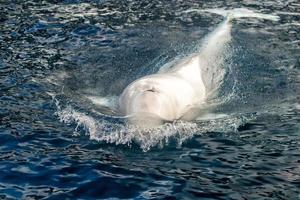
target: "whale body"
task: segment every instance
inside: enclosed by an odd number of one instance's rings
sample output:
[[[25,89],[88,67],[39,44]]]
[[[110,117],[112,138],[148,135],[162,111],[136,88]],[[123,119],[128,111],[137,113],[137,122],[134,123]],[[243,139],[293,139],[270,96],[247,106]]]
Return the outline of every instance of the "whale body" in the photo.
[[[226,16],[225,20],[211,33],[204,39],[200,51],[193,54],[181,60],[168,69],[158,73],[142,77],[136,80],[127,86],[122,93],[119,99],[119,107],[122,114],[134,118],[133,122],[142,125],[149,123],[155,119],[160,123],[163,121],[173,121],[181,118],[195,106],[200,105],[208,99],[211,95],[215,93],[223,79],[225,73],[221,66],[224,58],[224,53],[231,39],[231,22],[233,18],[250,17],[262,18],[272,20],[279,20],[276,16],[257,13],[246,9],[235,9],[230,11],[213,9],[204,11]]]

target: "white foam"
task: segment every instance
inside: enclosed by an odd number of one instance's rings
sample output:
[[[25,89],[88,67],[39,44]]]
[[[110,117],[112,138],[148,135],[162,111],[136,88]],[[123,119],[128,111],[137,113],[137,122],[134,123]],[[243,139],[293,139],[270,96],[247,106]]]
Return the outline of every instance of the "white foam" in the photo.
[[[210,113],[203,115],[195,119],[199,121],[202,120],[207,120],[218,119],[228,117],[228,115],[224,114]]]
[[[253,118],[236,116],[218,115],[217,118],[211,117],[207,120],[195,122],[189,122],[177,121],[172,123],[168,123],[155,128],[142,128],[124,123],[111,122],[104,119],[96,119],[84,113],[77,111],[70,106],[63,109],[57,104],[58,111],[56,112],[61,122],[69,124],[75,123],[76,127],[73,133],[78,134],[80,129],[83,129],[90,139],[106,143],[110,143],[118,145],[126,145],[130,146],[134,143],[138,144],[143,151],[147,151],[154,147],[162,147],[169,144],[170,139],[175,140],[178,147],[185,141],[195,135],[200,135],[211,131],[228,132],[236,131],[239,126],[247,120]]]
[[[223,16],[226,17],[228,16],[232,18],[246,18],[244,17],[251,18],[257,18],[264,19],[268,20],[277,21],[280,19],[279,16],[274,15],[270,14],[266,14],[258,13],[248,9],[244,8],[236,8],[231,10],[219,9],[207,9],[202,11],[207,12],[218,14]]]

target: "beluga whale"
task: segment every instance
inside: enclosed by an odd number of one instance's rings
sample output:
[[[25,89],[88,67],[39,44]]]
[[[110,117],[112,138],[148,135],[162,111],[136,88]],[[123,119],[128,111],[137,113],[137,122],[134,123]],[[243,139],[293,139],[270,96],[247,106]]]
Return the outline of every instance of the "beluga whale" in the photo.
[[[274,15],[257,13],[253,11],[243,8],[238,8],[231,10],[218,9],[196,10],[189,10],[186,12],[209,12],[224,16],[224,20],[218,25],[214,31],[209,34],[204,38],[198,51],[191,54],[177,61],[171,67],[163,68],[158,73],[145,76],[138,79],[129,84],[123,91],[119,98],[119,110],[125,116],[127,116],[130,122],[142,126],[152,126],[161,124],[167,121],[182,120],[192,120],[197,116],[188,114],[194,111],[193,110],[202,106],[215,93],[224,77],[224,71],[220,66],[222,62],[222,56],[231,39],[231,34],[232,20],[245,17],[253,17],[276,21],[280,18]]]

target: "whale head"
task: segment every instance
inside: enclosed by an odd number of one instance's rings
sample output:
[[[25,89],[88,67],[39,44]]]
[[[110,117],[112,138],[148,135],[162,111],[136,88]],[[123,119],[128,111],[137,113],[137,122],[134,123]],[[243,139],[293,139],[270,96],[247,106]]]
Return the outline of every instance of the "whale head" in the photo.
[[[160,90],[156,88],[152,88],[147,90],[141,91],[127,91],[121,96],[120,103],[122,109],[122,113],[129,116],[132,119],[130,120],[135,122],[135,124],[141,124],[141,122],[147,124],[151,123],[152,125],[155,120],[155,124],[159,124],[163,121],[171,121],[177,118],[178,113],[176,107],[176,102],[173,97],[167,93]],[[130,96],[130,98],[127,97]]]

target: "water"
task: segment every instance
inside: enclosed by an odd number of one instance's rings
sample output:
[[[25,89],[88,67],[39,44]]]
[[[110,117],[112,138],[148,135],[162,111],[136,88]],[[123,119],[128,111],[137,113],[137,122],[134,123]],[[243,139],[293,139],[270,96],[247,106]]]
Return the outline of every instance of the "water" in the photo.
[[[122,198],[149,199],[299,199],[300,175],[300,137],[299,114],[300,108],[299,43],[299,16],[300,4],[296,1],[229,1],[194,2],[190,1],[45,1],[38,3],[34,1],[0,1],[0,8],[0,161],[0,197],[10,199]],[[207,34],[213,31],[224,18],[211,13],[191,12],[185,11],[215,8],[230,8],[242,7],[279,16],[279,22],[250,18],[233,21],[230,54],[222,65],[228,69],[215,107],[195,121],[189,122],[178,121],[145,131],[129,124],[113,109],[102,106],[114,104],[117,97],[128,84],[139,77],[156,72],[176,58],[184,57],[195,50]]]

